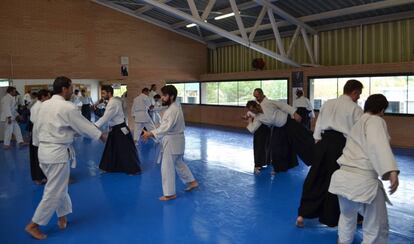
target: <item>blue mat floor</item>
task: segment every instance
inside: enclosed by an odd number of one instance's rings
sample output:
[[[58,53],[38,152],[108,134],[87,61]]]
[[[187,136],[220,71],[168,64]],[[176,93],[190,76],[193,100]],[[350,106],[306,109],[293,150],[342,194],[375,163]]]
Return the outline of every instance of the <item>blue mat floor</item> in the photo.
[[[177,199],[169,202],[159,202],[158,197],[162,195],[160,171],[160,166],[154,163],[155,153],[152,143],[140,144],[139,152],[142,163],[143,173],[137,176],[130,176],[123,174],[101,174],[98,167],[104,144],[77,137],[75,144],[77,151],[78,167],[71,172],[74,183],[70,185],[69,191],[72,199],[74,212],[70,215],[68,229],[60,231],[56,225],[56,216],[42,230],[48,234],[48,239],[41,243],[233,243],[337,243],[337,230],[320,225],[314,220],[306,222],[306,228],[300,230],[294,226],[303,182],[308,170],[304,163],[286,173],[280,173],[272,178],[270,167],[257,176],[252,174],[253,165],[252,136],[241,131],[212,127],[188,126],[186,132],[186,150],[185,159],[200,184],[200,189],[190,193],[185,193],[183,184],[177,179]],[[43,187],[32,183],[30,176],[28,148],[22,149],[0,150],[0,243],[31,243],[37,242],[24,232],[24,227],[30,220],[41,198]],[[394,149],[401,172],[399,191],[390,198],[394,205],[389,207],[390,231],[390,243],[414,243],[414,150]],[[362,241],[360,229],[354,243]]]

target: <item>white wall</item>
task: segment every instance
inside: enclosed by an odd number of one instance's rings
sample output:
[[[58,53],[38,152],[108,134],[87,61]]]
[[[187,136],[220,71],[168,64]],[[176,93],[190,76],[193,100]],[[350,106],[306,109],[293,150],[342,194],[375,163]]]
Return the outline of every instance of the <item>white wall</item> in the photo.
[[[25,88],[24,90],[25,85],[39,85],[43,84],[48,85],[52,85],[54,81],[54,79],[16,79],[12,81],[12,86],[16,87],[17,90],[20,94],[24,95],[24,94]],[[96,102],[99,98],[99,80],[91,79],[72,79],[73,84],[79,84],[90,85],[91,87],[91,96],[93,101]]]

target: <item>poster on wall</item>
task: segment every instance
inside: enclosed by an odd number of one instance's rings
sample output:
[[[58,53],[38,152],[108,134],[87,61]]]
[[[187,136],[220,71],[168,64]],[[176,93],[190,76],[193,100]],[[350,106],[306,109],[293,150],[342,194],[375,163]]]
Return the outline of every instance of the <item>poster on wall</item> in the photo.
[[[130,57],[122,56],[120,62],[121,60],[121,75],[124,76],[128,76],[128,72],[129,58]]]
[[[302,90],[303,92],[304,86],[304,75],[303,71],[295,71],[297,72],[292,72],[291,76],[292,78],[292,93],[293,101],[297,100],[296,99],[296,93],[298,90]]]

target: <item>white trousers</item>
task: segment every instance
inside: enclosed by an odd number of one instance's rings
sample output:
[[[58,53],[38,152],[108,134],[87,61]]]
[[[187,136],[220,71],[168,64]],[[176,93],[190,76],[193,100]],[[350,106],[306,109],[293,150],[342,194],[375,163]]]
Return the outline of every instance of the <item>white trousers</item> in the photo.
[[[176,194],[176,190],[175,183],[176,178],[175,171],[177,171],[177,173],[184,184],[190,183],[195,180],[192,173],[188,167],[183,160],[183,155],[174,155],[169,152],[168,148],[163,150],[162,157],[161,172],[162,178],[163,196],[171,196]]]
[[[56,211],[57,216],[60,217],[65,216],[72,213],[72,205],[70,197],[68,193],[68,187],[70,171],[70,167],[69,163],[48,164],[44,164],[40,163],[40,167],[47,178],[47,182],[45,186],[41,202],[39,204],[32,219],[33,222],[40,225],[47,225],[51,218]]]
[[[5,125],[4,138],[4,145],[9,146],[13,133],[15,136],[16,140],[18,143],[22,143],[23,141],[21,130],[17,122],[16,121],[12,121],[11,125],[7,123],[7,121],[3,124]]]
[[[357,216],[359,212],[364,217],[363,224],[363,239],[362,244],[384,244],[388,243],[388,239],[389,229],[387,211],[383,189],[379,187],[376,197],[371,204],[367,204],[351,201],[338,195],[341,212],[338,227],[339,240],[344,244],[352,244],[357,224]]]
[[[133,139],[134,137],[134,141],[138,141],[141,135],[142,131],[144,128],[144,127],[148,130],[146,131],[150,131],[154,129],[156,129],[155,128],[152,122],[135,122],[134,134]]]

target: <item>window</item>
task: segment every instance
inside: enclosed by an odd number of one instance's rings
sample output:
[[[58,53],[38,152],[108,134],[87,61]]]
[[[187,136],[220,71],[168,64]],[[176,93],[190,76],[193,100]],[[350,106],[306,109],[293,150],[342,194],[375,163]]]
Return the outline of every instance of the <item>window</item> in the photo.
[[[177,96],[177,100],[181,103],[195,104],[199,104],[200,90],[199,84],[198,82],[196,83],[168,83],[168,85],[174,85],[176,88],[178,93]]]
[[[244,106],[250,100],[254,99],[253,94],[254,88],[262,88],[266,96],[270,99],[279,100],[287,102],[288,98],[288,79],[279,79],[277,80],[257,80],[235,81],[208,82],[178,83],[168,83],[177,87],[178,94],[176,99],[182,103],[193,104],[220,105],[235,106]]]
[[[122,96],[126,91],[127,93],[127,85],[123,85],[115,84],[117,85],[113,85],[114,91],[114,97],[122,97]]]
[[[288,79],[281,79],[279,80],[257,80],[235,81],[209,82],[201,83],[201,104],[216,105],[244,106],[250,100],[254,100],[253,93],[255,88],[262,88],[266,96],[270,99],[280,100],[286,102],[288,98]]]
[[[350,79],[356,79],[362,82],[364,86],[364,88],[358,103],[362,108],[364,105],[366,100],[370,94],[375,94],[379,93],[385,95],[389,102],[389,106],[386,112],[388,113],[405,114],[414,114],[414,76],[400,75],[402,76],[386,76],[364,77],[352,77],[330,78],[315,78],[310,80],[310,99],[313,104],[315,109],[319,109],[327,100],[340,96],[343,92],[343,88],[346,82]]]
[[[4,79],[0,79],[0,87],[8,87],[10,85],[9,80]]]

